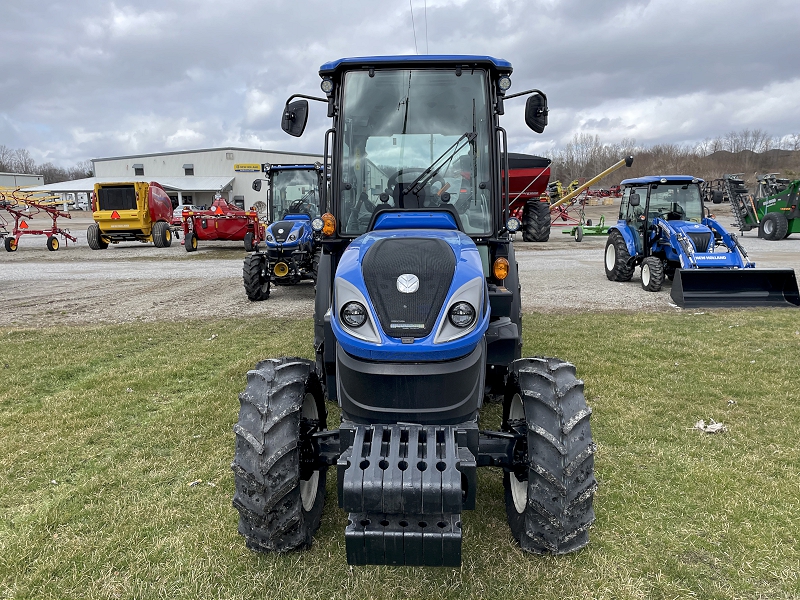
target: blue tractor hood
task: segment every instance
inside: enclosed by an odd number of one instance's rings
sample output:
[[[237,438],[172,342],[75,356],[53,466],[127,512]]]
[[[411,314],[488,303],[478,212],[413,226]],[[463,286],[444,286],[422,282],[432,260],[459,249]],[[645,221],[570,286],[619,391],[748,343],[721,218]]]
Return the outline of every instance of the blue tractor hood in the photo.
[[[414,228],[414,220],[404,219],[413,228],[395,229],[376,229],[355,239],[343,254],[336,271],[331,319],[332,328],[339,345],[348,353],[363,359],[398,362],[422,362],[454,359],[470,354],[483,338],[489,323],[490,312],[487,300],[487,289],[480,255],[473,240],[456,229]],[[347,302],[359,302],[367,308],[367,320],[361,327],[352,328],[343,323],[341,313]],[[474,308],[475,318],[468,327],[458,328],[448,318],[449,309],[460,302],[467,302]],[[425,222],[416,220],[417,227]]]

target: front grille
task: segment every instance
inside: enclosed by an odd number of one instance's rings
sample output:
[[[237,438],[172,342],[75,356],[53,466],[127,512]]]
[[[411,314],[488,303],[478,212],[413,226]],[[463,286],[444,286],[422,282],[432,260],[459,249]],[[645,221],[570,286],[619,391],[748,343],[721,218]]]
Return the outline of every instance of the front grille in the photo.
[[[694,245],[696,252],[707,252],[709,244],[711,240],[711,232],[696,232],[692,233],[688,233],[688,235]]]
[[[286,240],[291,230],[294,223],[293,221],[280,221],[273,224],[270,229],[272,234],[277,242],[282,243]]]
[[[377,313],[382,328],[387,335],[395,337],[424,337],[430,334],[444,302],[454,274],[456,262],[454,252],[447,243],[440,239],[418,238],[390,238],[377,241],[367,252],[362,263],[362,271],[367,289]],[[401,293],[396,286],[398,277],[404,274],[412,274],[419,278],[419,289],[412,293]]]
[[[102,187],[98,190],[98,204],[99,210],[107,211],[120,210],[137,210],[135,186],[130,186],[124,186]]]

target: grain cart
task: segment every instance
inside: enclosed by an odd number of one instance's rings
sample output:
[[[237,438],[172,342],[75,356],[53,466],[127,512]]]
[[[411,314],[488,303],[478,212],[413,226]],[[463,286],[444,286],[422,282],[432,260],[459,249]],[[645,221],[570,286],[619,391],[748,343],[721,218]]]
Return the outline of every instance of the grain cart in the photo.
[[[264,227],[254,210],[243,210],[231,204],[223,196],[217,195],[208,210],[189,209],[181,212],[182,229],[184,234],[184,247],[187,252],[192,252],[198,249],[198,240],[211,241],[242,241],[247,252],[253,251],[264,238]]]
[[[316,280],[317,269],[321,254],[320,240],[321,234],[313,230],[311,224],[313,219],[318,219],[324,212],[321,202],[324,177],[322,165],[273,165],[266,163],[261,166],[267,179],[256,179],[252,186],[255,191],[261,191],[262,181],[267,181],[268,208],[270,223],[265,233],[265,249],[249,255],[245,259],[243,269],[243,282],[248,298],[253,301],[266,300],[269,296],[271,283],[282,285],[293,285],[304,279]]]
[[[729,233],[714,219],[706,217],[700,186],[704,181],[690,176],[648,176],[623,181],[624,192],[617,224],[611,228],[606,246],[604,266],[607,278],[612,281],[630,281],[636,265],[641,265],[641,286],[648,291],[660,291],[665,276],[673,280],[671,294],[673,301],[680,307],[716,306],[721,307],[752,306],[798,306],[800,302],[795,274],[793,269],[757,269],[733,233]]]
[[[588,528],[593,521],[594,451],[583,387],[572,364],[553,358],[522,358],[520,287],[511,233],[521,226],[503,201],[501,174],[510,172],[501,157],[507,138],[497,119],[509,99],[528,94],[524,121],[536,133],[545,130],[548,112],[545,94],[535,89],[508,96],[512,68],[508,62],[485,56],[397,56],[341,59],[321,66],[323,97],[291,96],[284,110],[281,127],[292,136],[303,134],[310,99],[324,102],[334,123],[325,136],[325,157],[331,163],[331,183],[320,223],[323,239],[315,301],[315,361],[292,358],[265,359],[249,371],[236,426],[234,507],[239,510],[239,531],[252,549],[279,552],[308,547],[321,520],[328,467],[336,466],[338,505],[349,514],[344,536],[348,563],[458,566],[461,561],[462,511],[475,508],[478,466],[502,467],[510,532],[526,552],[567,554],[588,544]],[[501,430],[481,430],[478,417],[487,393],[504,400]],[[325,397],[339,405],[342,421],[327,429]],[[468,168],[451,194],[445,174],[455,164]],[[368,195],[377,185],[379,193],[373,202]]]
[[[170,247],[172,239],[172,232],[170,226],[173,211],[170,198],[157,182],[126,182],[124,183],[95,183],[92,203],[94,223],[87,229],[87,242],[93,250],[106,249],[110,243],[128,241],[153,242],[156,247]]]

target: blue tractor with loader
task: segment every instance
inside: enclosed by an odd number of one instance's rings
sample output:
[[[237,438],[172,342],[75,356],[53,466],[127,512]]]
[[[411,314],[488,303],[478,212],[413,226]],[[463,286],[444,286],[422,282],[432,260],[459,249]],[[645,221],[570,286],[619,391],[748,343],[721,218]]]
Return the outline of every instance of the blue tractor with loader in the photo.
[[[344,536],[349,564],[457,566],[461,563],[462,512],[476,507],[477,467],[495,466],[503,471],[506,510],[511,533],[525,552],[565,554],[586,546],[593,517],[594,455],[589,409],[574,366],[557,358],[522,358],[522,318],[519,277],[511,234],[522,224],[508,214],[508,147],[499,119],[508,100],[526,95],[525,123],[538,134],[546,128],[548,111],[546,96],[536,89],[509,95],[511,64],[488,56],[393,56],[342,59],[324,64],[320,69],[322,96],[294,95],[287,100],[281,127],[293,137],[303,134],[311,100],[323,102],[333,122],[324,139],[325,164],[331,164],[330,186],[326,190],[326,212],[314,226],[322,233],[322,251],[316,286],[314,322],[314,360],[278,358],[261,361],[247,375],[247,386],[241,394],[233,464],[238,528],[250,549],[279,553],[309,547],[322,515],[328,469],[335,466],[338,505],[349,514]],[[479,417],[485,400],[502,400],[502,423],[498,430],[482,429]],[[327,422],[326,399],[339,405],[340,422]]]
[[[312,221],[318,218],[325,212],[321,203],[324,184],[324,170],[321,164],[277,165],[266,163],[261,168],[267,178],[254,180],[252,186],[255,191],[262,191],[262,180],[267,182],[268,225],[265,232],[264,247],[245,257],[243,269],[243,282],[246,294],[251,301],[265,300],[269,297],[271,284],[284,285],[294,285],[305,279],[315,280],[321,253],[320,236],[312,227]]]
[[[641,286],[649,292],[660,291],[665,278],[672,280],[671,298],[680,307],[798,306],[800,302],[794,269],[757,269],[734,233],[727,232],[718,222],[707,214],[701,190],[702,180],[689,176],[648,176],[622,181],[623,190],[618,223],[610,228],[604,259],[605,270],[608,280],[622,282],[631,280],[636,266],[641,264]]]

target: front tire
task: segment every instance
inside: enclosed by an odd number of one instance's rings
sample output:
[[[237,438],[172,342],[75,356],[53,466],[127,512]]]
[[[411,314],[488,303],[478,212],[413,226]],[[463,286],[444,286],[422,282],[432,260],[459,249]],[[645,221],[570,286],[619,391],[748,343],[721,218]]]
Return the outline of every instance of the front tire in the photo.
[[[522,220],[523,232],[523,241],[530,242],[544,242],[548,241],[550,233],[550,207],[548,203],[532,200],[527,202],[523,210]]]
[[[632,278],[634,268],[631,264],[629,251],[622,235],[616,230],[612,230],[609,234],[608,240],[606,245],[604,265],[607,278],[611,281],[623,282],[628,281]]]
[[[267,264],[266,257],[256,254],[250,254],[244,259],[243,272],[243,283],[248,299],[252,301],[260,301],[268,299],[270,294],[270,273],[266,271]]]
[[[238,532],[244,536],[248,547],[263,552],[283,552],[311,547],[314,534],[319,526],[324,505],[327,467],[310,467],[314,460],[311,436],[317,431],[326,429],[326,414],[322,390],[311,361],[295,358],[282,358],[263,361],[247,374],[248,383],[245,390],[239,395],[240,409],[238,421],[234,428],[236,435],[235,455],[231,467],[235,475],[235,491],[232,504],[239,512]]]
[[[591,412],[585,401],[582,381],[577,379],[574,366],[554,358],[523,358],[512,364],[505,395],[503,430],[520,434],[520,443],[516,449],[514,469],[504,474],[506,512],[512,534],[523,550],[534,553],[566,554],[588,545],[588,530],[594,519],[593,498],[597,485],[594,475],[594,447],[589,420]]]
[[[657,292],[661,290],[664,278],[664,267],[662,262],[658,257],[652,256],[648,256],[643,260],[641,268],[641,283],[644,290],[652,292]]]

